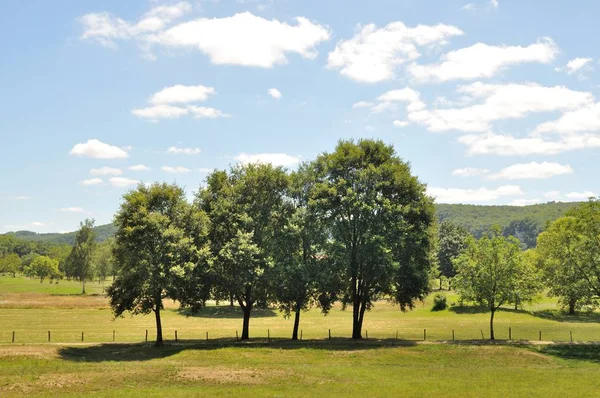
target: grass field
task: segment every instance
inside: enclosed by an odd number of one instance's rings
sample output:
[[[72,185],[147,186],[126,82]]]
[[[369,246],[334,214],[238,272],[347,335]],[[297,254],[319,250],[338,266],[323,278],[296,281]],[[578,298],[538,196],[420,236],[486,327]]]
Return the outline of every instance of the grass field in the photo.
[[[163,322],[167,346],[159,349],[143,343],[146,329],[154,339],[154,320],[152,316],[127,317],[114,320],[100,284],[88,284],[88,295],[81,295],[79,283],[64,281],[52,285],[22,278],[0,277],[0,396],[76,396],[88,393],[100,396],[320,396],[338,394],[350,396],[424,396],[432,394],[450,396],[595,396],[600,372],[600,344],[531,344],[491,345],[480,341],[482,329],[487,339],[489,315],[477,309],[454,306],[445,311],[431,312],[431,298],[405,314],[386,302],[379,303],[364,318],[369,341],[350,342],[351,312],[336,308],[326,317],[315,310],[302,314],[301,326],[304,342],[289,342],[293,319],[284,319],[276,309],[258,310],[251,320],[251,343],[235,342],[235,332],[241,328],[240,309],[213,305],[196,316],[188,317],[180,313],[174,303],[168,303]],[[569,341],[571,331],[576,342],[600,341],[600,316],[594,312],[570,317],[559,310],[554,299],[541,298],[523,310],[503,309],[496,316],[497,339],[506,339],[511,326],[513,340],[538,340],[541,329],[542,340]],[[458,342],[452,343],[433,342],[451,340],[453,329]],[[447,293],[450,304],[458,300],[452,293]],[[97,344],[111,342],[114,329],[117,343]],[[423,329],[427,329],[427,342],[423,342]],[[179,337],[179,343],[173,342],[175,329]],[[81,344],[81,332],[85,332],[85,342]],[[17,342],[10,343],[14,330]],[[327,341],[329,328],[334,338]],[[394,340],[397,330],[401,341]],[[51,343],[46,342],[51,330]],[[268,330],[272,340],[266,341]]]

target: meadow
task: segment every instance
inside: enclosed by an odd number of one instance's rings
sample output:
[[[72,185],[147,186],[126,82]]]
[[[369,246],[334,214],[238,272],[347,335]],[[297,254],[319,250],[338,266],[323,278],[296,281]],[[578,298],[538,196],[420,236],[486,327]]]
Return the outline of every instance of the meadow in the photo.
[[[88,393],[98,396],[321,396],[335,393],[350,396],[423,396],[433,394],[451,396],[555,396],[594,396],[600,371],[600,346],[592,342],[600,340],[600,314],[584,313],[574,316],[565,315],[551,298],[541,297],[533,304],[519,310],[504,308],[496,316],[497,343],[481,341],[481,331],[487,339],[489,315],[479,309],[454,305],[443,311],[431,312],[431,296],[412,311],[403,313],[389,303],[380,302],[366,315],[365,324],[368,340],[357,342],[348,339],[351,333],[351,312],[336,307],[325,317],[317,309],[301,314],[302,342],[289,342],[293,319],[286,319],[274,308],[258,310],[250,321],[250,342],[236,342],[235,333],[241,329],[241,310],[213,303],[199,314],[188,316],[178,310],[176,303],[166,302],[163,321],[167,347],[152,348],[155,329],[153,316],[137,316],[114,319],[102,290],[102,284],[90,283],[87,287],[88,294],[82,296],[80,283],[62,280],[58,285],[17,277],[2,276],[0,280],[0,396],[78,396]],[[451,305],[458,301],[454,294],[445,292]],[[512,329],[513,342],[500,341],[508,338],[508,327]],[[149,333],[149,343],[144,343],[146,329]],[[571,331],[575,342],[569,345]],[[543,342],[538,342],[540,329]],[[179,342],[174,341],[176,329]],[[10,342],[15,331],[15,343]],[[332,340],[327,339],[331,328]]]

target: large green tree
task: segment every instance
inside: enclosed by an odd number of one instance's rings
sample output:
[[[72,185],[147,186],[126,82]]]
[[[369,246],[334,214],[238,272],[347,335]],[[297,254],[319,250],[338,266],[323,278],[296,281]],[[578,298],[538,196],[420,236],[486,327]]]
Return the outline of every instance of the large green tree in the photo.
[[[65,270],[67,275],[82,282],[82,294],[86,294],[86,282],[93,279],[94,275],[94,254],[96,247],[94,228],[94,220],[87,219],[80,223],[80,227],[75,236],[75,242],[71,252],[66,262]]]
[[[136,314],[146,314],[154,312],[157,332],[156,341],[157,347],[163,345],[161,310],[163,310],[163,299],[168,298],[179,300],[182,306],[201,307],[207,299],[209,291],[208,276],[210,261],[210,252],[207,238],[209,221],[204,213],[188,203],[185,198],[185,193],[179,186],[155,183],[151,186],[139,185],[136,189],[125,194],[119,210],[115,217],[117,229],[113,251],[116,278],[107,291],[114,314],[120,316],[127,311]]]
[[[10,253],[0,257],[0,273],[7,273],[11,274],[15,277],[21,266],[21,259],[18,255],[14,253]]]
[[[502,306],[509,303],[514,303],[517,292],[523,282],[532,277],[528,272],[529,268],[524,266],[519,240],[514,237],[503,237],[499,228],[493,228],[489,233],[478,240],[470,237],[468,246],[464,253],[455,260],[457,268],[457,274],[455,278],[455,288],[462,300],[474,302],[486,307],[490,312],[490,339],[494,341],[494,316],[497,310]]]
[[[30,277],[35,277],[40,278],[40,284],[47,278],[51,281],[55,279],[59,279],[62,275],[58,268],[58,261],[50,258],[46,256],[38,256],[33,259],[31,263],[25,270],[25,274]]]
[[[292,334],[292,340],[297,340],[301,313],[316,305],[324,314],[328,313],[336,299],[341,286],[340,273],[336,267],[336,263],[326,256],[327,234],[326,225],[315,210],[315,206],[310,202],[317,180],[313,165],[308,163],[300,166],[298,170],[289,175],[290,182],[286,197],[288,201],[288,221],[278,236],[279,243],[276,247],[275,259],[278,265],[276,274],[275,293],[280,310],[288,317],[294,312],[294,324]]]
[[[440,290],[442,286],[442,277],[448,278],[449,280],[457,274],[454,265],[454,260],[459,257],[466,248],[469,236],[471,236],[467,229],[450,221],[446,220],[439,225],[438,236],[438,250],[437,254],[438,258],[438,264],[440,275]],[[449,282],[449,286],[451,286],[451,282]]]
[[[584,257],[581,250],[582,243],[585,238],[578,230],[576,217],[568,216],[557,219],[548,226],[546,230],[539,235],[536,248],[537,260],[543,273],[546,284],[549,288],[549,293],[553,296],[558,296],[561,304],[568,308],[569,314],[573,315],[576,311],[584,306],[593,304],[595,294],[590,285],[580,270]]]
[[[365,312],[373,306],[374,301],[383,298],[390,298],[400,305],[402,310],[412,307],[415,299],[424,297],[429,289],[429,274],[431,270],[434,211],[432,200],[425,194],[425,185],[412,175],[409,164],[397,157],[393,148],[380,141],[362,140],[357,142],[341,140],[333,153],[324,153],[317,158],[315,166],[320,179],[315,188],[314,200],[321,218],[327,223],[330,240],[327,256],[342,268],[344,285],[341,294],[342,305],[352,305],[353,313],[353,325],[352,338],[361,339]]]
[[[274,299],[275,262],[274,257],[280,242],[277,237],[288,222],[286,208],[290,206],[283,200],[289,181],[282,167],[274,167],[269,164],[234,165],[229,171],[216,171],[208,176],[206,188],[199,190],[197,200],[198,206],[208,214],[211,220],[211,230],[210,235],[212,251],[215,257],[213,270],[216,280],[215,294],[217,298],[225,299],[231,295],[243,311],[242,339],[249,339],[249,324],[252,310],[256,304],[269,302]]]

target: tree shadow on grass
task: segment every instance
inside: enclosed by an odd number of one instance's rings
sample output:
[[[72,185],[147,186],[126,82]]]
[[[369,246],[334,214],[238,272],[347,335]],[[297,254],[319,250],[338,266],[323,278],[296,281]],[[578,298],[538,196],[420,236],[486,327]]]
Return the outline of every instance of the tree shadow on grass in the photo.
[[[578,343],[576,344],[564,344],[550,345],[534,348],[534,350],[540,353],[560,358],[562,359],[586,361],[600,364],[600,344],[584,344]]]
[[[294,341],[287,339],[253,339],[246,341],[238,341],[234,339],[217,339],[203,342],[195,340],[167,343],[162,347],[155,347],[150,344],[102,344],[90,346],[77,346],[63,347],[59,349],[59,355],[62,359],[75,362],[122,362],[145,361],[170,357],[184,351],[193,351],[214,350],[226,348],[250,349],[255,348],[268,348],[285,350],[308,349],[314,349],[332,351],[352,351],[383,348],[384,347],[409,347],[418,345],[415,341],[388,339],[378,340],[373,339],[367,340],[355,340],[344,338],[334,338],[330,340],[310,340]]]
[[[449,308],[449,311],[453,312],[457,314],[479,314],[490,313],[490,309],[485,306],[480,306],[476,305],[470,306],[462,305],[457,305]],[[532,314],[531,312],[521,309],[517,309],[506,307],[501,307],[496,310],[497,314],[499,312],[515,313],[524,314]]]
[[[536,317],[559,322],[582,323],[600,323],[600,313],[596,312],[579,312],[573,315],[569,315],[567,311],[557,310],[543,310],[539,311],[533,311],[529,313]]]
[[[243,314],[241,309],[237,306],[207,306],[197,311],[193,311],[189,309],[181,309],[176,311],[180,314],[188,317],[209,318],[220,318],[239,319],[243,319]],[[277,317],[277,312],[272,308],[253,308],[252,311],[251,318]]]

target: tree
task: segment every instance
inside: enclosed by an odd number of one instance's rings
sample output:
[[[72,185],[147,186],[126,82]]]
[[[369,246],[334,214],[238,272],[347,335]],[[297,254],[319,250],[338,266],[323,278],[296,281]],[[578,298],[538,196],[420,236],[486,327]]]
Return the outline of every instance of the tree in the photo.
[[[301,313],[314,305],[318,306],[324,314],[328,313],[336,299],[341,286],[340,274],[333,261],[325,255],[327,242],[327,227],[319,217],[311,203],[311,197],[317,180],[315,174],[313,164],[302,164],[298,170],[290,175],[290,182],[287,194],[287,199],[291,205],[286,208],[290,212],[287,217],[289,221],[280,232],[277,248],[276,261],[278,265],[276,274],[275,293],[280,309],[286,317],[295,314],[294,324],[292,334],[292,340],[297,340]]]
[[[87,219],[80,223],[80,227],[75,236],[75,243],[69,256],[66,262],[66,267],[67,274],[82,283],[82,294],[86,293],[85,288],[86,282],[93,279],[94,275],[94,253],[97,245],[95,241],[94,224],[94,220]]]
[[[456,290],[462,300],[474,302],[486,307],[490,312],[490,339],[495,340],[493,323],[495,312],[503,305],[514,301],[520,284],[531,276],[527,272],[523,264],[519,240],[514,237],[503,237],[499,227],[495,227],[489,233],[478,240],[470,237],[466,251],[454,261],[457,268],[457,274],[455,278],[455,284]]]
[[[63,273],[65,273],[67,266],[67,262],[70,254],[72,250],[72,247],[66,244],[57,244],[49,247],[47,252],[47,256],[58,261],[59,263],[59,270]]]
[[[536,245],[536,239],[542,229],[536,221],[530,218],[524,218],[526,219],[515,220],[511,221],[508,226],[504,227],[503,234],[505,236],[514,236],[520,240],[522,248],[525,249],[534,248]]]
[[[447,220],[439,224],[438,243],[438,265],[440,273],[440,290],[442,287],[442,277],[450,279],[456,275],[456,272],[453,261],[460,256],[467,246],[467,242],[470,235],[466,228]],[[449,282],[449,289],[451,285],[451,282]]]
[[[0,273],[7,273],[11,274],[15,277],[21,266],[21,260],[19,256],[15,253],[11,253],[0,257]]]
[[[186,202],[184,191],[176,185],[160,184],[156,183],[149,187],[140,184],[136,189],[125,194],[119,210],[115,217],[117,228],[113,252],[116,278],[107,291],[114,314],[118,317],[128,311],[134,314],[148,314],[154,311],[157,331],[156,346],[163,346],[161,311],[163,307],[163,299],[168,298],[180,301],[182,307],[191,307],[195,309],[204,304],[208,296],[207,275],[210,262],[210,253],[207,240],[208,228],[208,220],[205,214]]]
[[[99,282],[105,281],[109,275],[112,275],[113,271],[113,257],[112,253],[114,241],[110,239],[98,245],[97,249],[94,254],[94,266],[95,272]]]
[[[582,266],[581,249],[584,237],[579,232],[577,226],[578,222],[575,217],[567,216],[556,220],[548,226],[546,230],[539,235],[536,249],[537,261],[543,273],[550,295],[559,297],[561,304],[568,308],[569,315],[573,315],[577,309],[594,303],[594,293],[589,284],[580,271]]]
[[[432,258],[431,253],[433,237],[434,211],[432,200],[425,194],[425,186],[411,173],[409,165],[396,156],[393,148],[380,141],[361,140],[355,143],[351,141],[340,141],[333,153],[325,153],[317,158],[315,165],[320,181],[315,186],[314,202],[320,217],[327,223],[331,244],[326,255],[343,269],[342,279],[344,283],[341,300],[344,307],[349,304],[353,309],[353,325],[352,338],[361,339],[365,312],[373,306],[373,302],[386,296],[399,304],[402,310],[413,307],[414,300],[425,296],[429,289],[429,274]]]
[[[250,164],[233,166],[228,174],[226,171],[216,171],[207,177],[207,187],[199,191],[197,201],[199,207],[207,213],[211,221],[210,241],[215,258],[213,267],[216,280],[216,297],[225,299],[231,294],[242,310],[243,314],[242,340],[249,339],[249,323],[253,307],[257,304],[273,301],[273,287],[275,271],[274,256],[278,242],[276,237],[287,223],[284,196],[288,183],[285,171],[280,167],[274,167],[269,164]]]
[[[58,261],[50,258],[46,256],[37,256],[26,269],[25,272],[27,276],[40,278],[40,284],[47,278],[51,280],[58,279],[62,276],[58,268]]]

